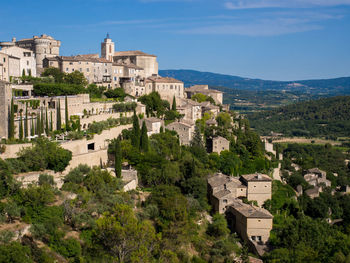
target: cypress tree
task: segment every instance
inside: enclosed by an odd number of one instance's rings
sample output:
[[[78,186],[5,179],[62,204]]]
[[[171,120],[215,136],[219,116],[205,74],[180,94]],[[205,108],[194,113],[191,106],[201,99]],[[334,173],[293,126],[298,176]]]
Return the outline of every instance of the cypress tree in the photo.
[[[52,133],[53,129],[53,115],[51,110],[50,115],[50,130]]]
[[[132,139],[132,144],[135,148],[139,149],[140,145],[140,137],[141,133],[139,123],[139,121],[135,111],[134,110],[133,121]]]
[[[79,117],[77,121],[77,127],[78,125],[77,129],[78,127],[78,132],[82,131],[81,130],[80,117]]]
[[[9,139],[13,139],[14,137],[15,130],[14,117],[14,102],[12,97],[11,101],[10,110],[9,127]]]
[[[175,111],[176,111],[176,101],[175,96],[173,97],[172,110]]]
[[[68,100],[66,95],[65,98],[65,130],[68,131],[70,130],[69,124],[69,120],[68,107]]]
[[[41,131],[40,128],[41,124],[40,117],[40,112],[37,113],[36,126],[36,133],[39,137],[41,135]]]
[[[121,142],[120,136],[119,136],[116,141],[115,150],[115,173],[117,178],[119,178],[121,177],[122,159]]]
[[[30,132],[31,136],[34,136],[35,132],[34,123],[33,117],[33,113],[32,115],[31,124],[31,134]]]
[[[20,116],[19,131],[19,139],[22,140],[23,140],[23,125],[22,112],[20,112]]]
[[[61,113],[60,100],[58,100],[57,109],[57,121],[56,119],[57,123],[56,126],[56,130],[60,130],[62,129],[61,124],[62,126],[61,121]]]
[[[24,137],[27,138],[28,136],[28,106],[26,102],[26,110],[25,114],[24,127]]]
[[[44,128],[44,114],[43,109],[41,109],[41,113],[40,116],[41,114],[40,123],[40,135],[44,133],[45,129]]]
[[[25,69],[23,69],[22,72],[22,77],[25,77],[26,76],[25,71]]]
[[[143,123],[141,131],[140,149],[140,150],[144,152],[148,152],[148,143],[149,145],[148,141],[147,128],[145,122],[144,120]]]
[[[48,117],[48,112],[46,107],[45,122],[45,132],[48,137],[49,132],[49,128]]]

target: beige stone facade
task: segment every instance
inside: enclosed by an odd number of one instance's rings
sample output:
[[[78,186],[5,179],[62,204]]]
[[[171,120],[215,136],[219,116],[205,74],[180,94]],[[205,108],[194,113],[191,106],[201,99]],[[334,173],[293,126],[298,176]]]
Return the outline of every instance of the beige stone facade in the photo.
[[[0,80],[3,81],[9,81],[9,62],[8,55],[0,52]]]
[[[22,48],[15,46],[11,46],[13,47],[2,48],[0,52],[3,53],[7,54],[14,57],[18,58],[20,61],[19,70],[18,68],[19,73],[10,73],[10,76],[20,77],[23,73],[24,72],[26,76],[32,75],[30,76],[36,77],[36,59],[34,54],[32,50]]]
[[[247,242],[260,243],[266,243],[270,236],[270,232],[272,229],[273,217],[267,210],[243,203],[241,200],[235,200],[227,209],[226,211],[230,227],[236,231],[241,237],[241,238]]]
[[[212,97],[215,102],[217,105],[222,104],[223,104],[223,92],[217,90],[213,90],[208,88],[208,85],[195,85],[193,86],[185,89],[186,95],[189,99],[194,95],[199,93]]]
[[[268,175],[256,173],[257,174],[252,174],[242,175],[241,178],[242,182],[246,185],[247,185],[247,199],[250,201],[255,200],[259,204],[257,205],[262,206],[266,200],[271,199],[272,184],[272,180]]]
[[[43,68],[43,59],[51,57],[59,56],[59,50],[61,43],[59,40],[56,40],[52,37],[45,34],[39,36],[34,36],[33,38],[23,39],[17,41],[14,37],[11,42],[1,42],[0,47],[5,48],[16,46],[26,49],[28,49],[34,52],[36,60],[36,65],[39,70]]]
[[[157,134],[160,133],[160,130],[163,125],[164,127],[164,121],[158,118],[152,117],[148,117],[150,118],[141,119],[140,122],[140,126],[144,125],[143,124],[143,122],[145,122],[147,129],[147,135],[150,136],[153,134]]]
[[[171,105],[172,102],[174,97],[177,98],[184,98],[184,83],[181,81],[177,80],[173,78],[163,77],[157,76],[154,76],[147,78],[145,82],[145,94],[148,94],[152,92],[158,92],[163,100],[167,100]],[[138,94],[135,95],[138,96]]]
[[[212,139],[212,152],[215,152],[219,154],[223,151],[228,150],[229,150],[230,144],[230,142],[226,139],[220,136],[219,136]]]
[[[167,125],[166,128],[169,130],[175,131],[178,133],[179,139],[181,145],[190,145],[191,140],[192,140],[195,128],[195,125],[181,121],[182,122],[174,122]]]

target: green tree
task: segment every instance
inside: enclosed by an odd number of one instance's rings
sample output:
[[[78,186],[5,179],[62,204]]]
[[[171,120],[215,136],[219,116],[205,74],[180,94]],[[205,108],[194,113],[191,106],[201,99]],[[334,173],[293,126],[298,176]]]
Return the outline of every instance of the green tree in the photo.
[[[40,126],[40,134],[43,134],[45,130],[44,123],[44,113],[43,109],[41,109],[41,113]]]
[[[121,141],[120,136],[119,136],[116,141],[115,148],[115,171],[116,177],[121,178],[122,162],[122,158]]]
[[[31,134],[30,132],[31,136],[33,136],[35,135],[34,117],[33,119],[33,115],[34,116],[32,113],[32,115],[31,118],[32,116],[31,121]]]
[[[9,127],[9,136],[7,136],[11,139],[14,139],[15,132],[14,115],[14,101],[12,97],[11,101],[10,110]]]
[[[27,138],[28,136],[28,106],[26,102],[26,110],[25,114],[24,127],[24,137]]]
[[[23,69],[22,72],[22,77],[25,77],[26,76],[25,71],[25,69]]]
[[[53,129],[53,113],[54,112],[50,111],[50,130],[52,133]]]
[[[23,122],[22,115],[22,111],[20,111],[20,116],[19,131],[19,139],[22,140],[23,140]]]
[[[59,101],[58,99],[57,108],[57,113],[56,122],[57,120],[56,126],[56,130],[60,131],[61,129],[62,131],[61,115],[60,99]]]
[[[129,206],[121,204],[117,204],[113,213],[114,214],[105,214],[96,221],[97,226],[93,233],[93,237],[96,243],[100,244],[116,261],[121,263],[128,262],[149,262],[152,257],[152,253],[157,247],[159,238],[156,234],[155,230],[151,223],[147,221],[139,221],[135,216],[132,210]]]
[[[176,99],[174,95],[173,99],[172,108],[173,111],[176,111],[176,105],[177,107],[176,103]]]
[[[140,150],[144,152],[148,152],[149,144],[148,140],[147,129],[145,121],[143,121],[143,123],[141,131],[140,146]]]
[[[139,149],[140,145],[140,137],[141,133],[139,123],[139,121],[135,111],[134,110],[133,121],[132,139],[132,145],[137,149]]]
[[[45,132],[48,137],[49,132],[49,128],[48,113],[47,109],[46,107],[45,118]]]
[[[66,95],[65,97],[65,129],[66,131],[70,131],[69,113],[68,110],[68,100]]]
[[[41,134],[41,123],[40,114],[40,110],[37,114],[36,123],[36,135],[40,136]]]
[[[227,236],[230,232],[230,231],[228,228],[226,218],[222,215],[217,213],[213,216],[213,220],[212,223],[208,225],[207,232],[207,234],[216,238],[222,238]]]

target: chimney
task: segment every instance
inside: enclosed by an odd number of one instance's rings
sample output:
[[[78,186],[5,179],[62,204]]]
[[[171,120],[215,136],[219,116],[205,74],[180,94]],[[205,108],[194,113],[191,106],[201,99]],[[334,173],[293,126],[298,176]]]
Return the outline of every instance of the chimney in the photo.
[[[16,42],[16,38],[14,36],[12,39],[12,42]]]

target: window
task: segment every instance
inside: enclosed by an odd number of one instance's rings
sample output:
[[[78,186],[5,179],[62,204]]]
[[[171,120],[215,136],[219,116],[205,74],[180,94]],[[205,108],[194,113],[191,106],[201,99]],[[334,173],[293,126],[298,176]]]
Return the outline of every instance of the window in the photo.
[[[256,240],[256,236],[251,236],[251,238],[254,242]]]
[[[69,65],[73,65],[73,62],[70,62]]]
[[[6,58],[3,58],[3,62],[6,62]]]
[[[261,236],[257,236],[257,240],[260,241],[262,241],[262,237]]]
[[[69,70],[69,68],[66,68],[66,72],[70,71]]]
[[[89,72],[89,68],[87,68],[87,72]]]
[[[27,61],[27,66],[29,66],[29,61]]]
[[[78,69],[81,71],[79,72],[82,72],[82,68]]]
[[[228,203],[227,199],[224,199],[223,202],[225,204],[227,204]]]

